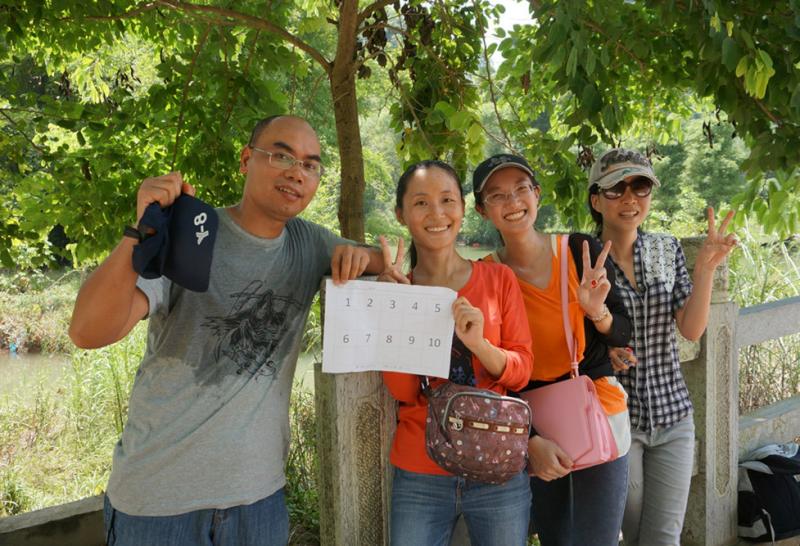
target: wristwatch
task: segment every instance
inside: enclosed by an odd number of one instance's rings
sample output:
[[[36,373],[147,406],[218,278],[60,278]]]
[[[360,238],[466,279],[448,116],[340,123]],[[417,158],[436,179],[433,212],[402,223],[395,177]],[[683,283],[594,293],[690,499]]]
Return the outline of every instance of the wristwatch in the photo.
[[[123,237],[129,237],[135,239],[140,243],[146,238],[146,234],[144,231],[130,225],[126,225],[123,231]]]

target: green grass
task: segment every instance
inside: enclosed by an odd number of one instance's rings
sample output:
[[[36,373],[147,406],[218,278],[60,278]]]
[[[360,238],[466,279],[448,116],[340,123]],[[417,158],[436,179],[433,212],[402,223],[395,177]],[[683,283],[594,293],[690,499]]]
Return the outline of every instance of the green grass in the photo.
[[[93,352],[75,351],[65,372],[57,379],[33,378],[25,387],[5,395],[0,402],[0,462],[0,496],[3,500],[0,515],[7,515],[72,501],[101,492],[107,482],[113,446],[118,439],[127,409],[128,394],[143,348],[145,332],[144,325],[140,325],[126,339],[115,345]]]
[[[68,352],[72,350],[72,345],[67,335],[67,330],[72,308],[80,282],[80,271],[55,271],[45,273],[34,271],[0,274],[0,348],[7,348],[13,343],[19,346],[19,352],[38,352],[53,353]]]
[[[764,242],[746,228],[741,233],[741,246],[730,258],[730,290],[732,298],[741,308],[800,295],[800,245],[797,241]],[[800,393],[800,333],[755,345],[742,348],[739,353],[739,411],[743,414]]]

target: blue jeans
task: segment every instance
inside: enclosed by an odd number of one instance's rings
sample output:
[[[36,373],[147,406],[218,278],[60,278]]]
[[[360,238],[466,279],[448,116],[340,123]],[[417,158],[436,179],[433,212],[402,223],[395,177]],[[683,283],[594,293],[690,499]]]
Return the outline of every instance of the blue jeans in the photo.
[[[522,472],[504,484],[494,485],[473,481],[458,477],[422,474],[395,468],[392,490],[390,529],[392,546],[448,546],[459,515],[463,513],[472,546],[522,546],[526,545],[530,508],[530,491],[526,472]]]
[[[131,516],[113,508],[107,496],[104,500],[104,520],[108,546],[275,546],[288,544],[289,518],[284,496],[284,490],[280,489],[275,493],[250,505],[237,506],[226,509],[206,509],[173,516]]]
[[[626,497],[628,474],[628,454],[613,461],[573,472],[562,478],[548,482],[532,477],[530,481],[533,497],[531,516],[539,536],[541,546],[618,546]]]

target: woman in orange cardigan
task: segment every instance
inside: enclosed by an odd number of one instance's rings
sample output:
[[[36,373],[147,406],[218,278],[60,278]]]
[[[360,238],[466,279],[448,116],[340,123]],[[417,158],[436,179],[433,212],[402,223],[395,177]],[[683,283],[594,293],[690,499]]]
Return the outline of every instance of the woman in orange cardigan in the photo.
[[[507,266],[466,260],[456,252],[455,244],[464,215],[464,201],[459,178],[451,166],[439,161],[431,160],[412,165],[399,179],[396,196],[396,217],[412,234],[411,269],[407,277],[401,270],[402,246],[393,264],[386,242],[382,239],[386,269],[378,279],[383,281],[447,287],[457,291],[458,297],[452,306],[455,328],[451,358],[450,381],[492,390],[501,394],[527,386],[532,364],[530,333],[520,290],[512,271]],[[425,445],[425,427],[427,415],[427,400],[421,391],[419,376],[403,373],[383,372],[385,384],[399,403],[397,429],[389,458],[395,467],[390,524],[392,546],[448,545],[457,519],[463,513],[473,546],[522,546],[526,544],[531,493],[525,471],[503,484],[493,485],[454,476],[441,468],[427,456]],[[435,387],[445,380],[431,379],[431,386]]]

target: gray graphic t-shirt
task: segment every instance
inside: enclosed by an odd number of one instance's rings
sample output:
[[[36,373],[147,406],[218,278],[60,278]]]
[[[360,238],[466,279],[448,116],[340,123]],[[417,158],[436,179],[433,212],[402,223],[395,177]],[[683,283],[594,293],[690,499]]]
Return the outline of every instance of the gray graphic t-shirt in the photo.
[[[307,314],[323,275],[328,271],[334,246],[347,242],[321,227],[300,219],[292,219],[277,239],[260,239],[243,230],[221,209],[208,292],[190,292],[165,279],[139,280],[138,285],[149,299],[150,313],[147,347],[132,390],[127,424],[114,452],[113,467],[108,486],[109,499],[115,508],[130,515],[155,516],[173,515],[195,510],[250,504],[277,491],[285,484],[284,469],[289,437],[288,414],[289,396]]]

